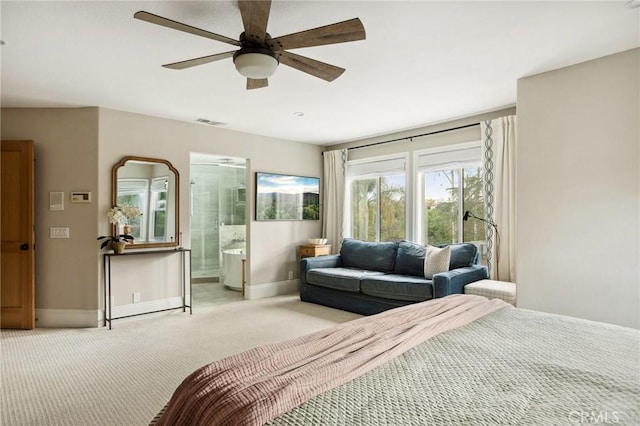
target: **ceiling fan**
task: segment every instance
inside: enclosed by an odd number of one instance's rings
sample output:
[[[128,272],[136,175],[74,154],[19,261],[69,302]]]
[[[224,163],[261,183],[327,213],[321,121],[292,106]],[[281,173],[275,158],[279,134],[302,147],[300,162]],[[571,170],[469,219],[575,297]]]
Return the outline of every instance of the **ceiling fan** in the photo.
[[[268,78],[272,76],[280,63],[325,80],[332,81],[339,77],[345,69],[286,51],[286,50],[361,40],[365,39],[365,30],[360,20],[356,18],[275,38],[271,37],[266,31],[272,0],[239,0],[239,6],[244,28],[238,40],[227,37],[143,11],[135,12],[134,18],[158,25],[240,47],[240,49],[167,64],[162,67],[180,70],[232,57],[236,68],[240,74],[247,78],[247,89],[255,89],[268,86]]]

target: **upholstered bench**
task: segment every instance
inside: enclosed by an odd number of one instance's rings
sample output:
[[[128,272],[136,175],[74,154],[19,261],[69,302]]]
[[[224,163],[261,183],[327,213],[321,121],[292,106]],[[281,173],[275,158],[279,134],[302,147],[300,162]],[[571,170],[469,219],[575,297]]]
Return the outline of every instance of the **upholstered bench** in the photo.
[[[483,296],[489,298],[498,298],[515,306],[516,302],[516,284],[514,283],[486,279],[468,284],[464,287],[465,294],[471,294]]]

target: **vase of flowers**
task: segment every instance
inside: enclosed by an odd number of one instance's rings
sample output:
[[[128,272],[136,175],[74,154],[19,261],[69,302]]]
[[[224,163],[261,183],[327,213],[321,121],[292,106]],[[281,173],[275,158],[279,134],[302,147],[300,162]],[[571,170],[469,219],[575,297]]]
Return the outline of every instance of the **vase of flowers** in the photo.
[[[113,225],[118,226],[122,223],[125,223],[125,228],[122,234],[116,233],[116,235],[101,236],[96,239],[102,241],[100,248],[103,249],[109,246],[113,249],[115,253],[123,253],[127,244],[132,244],[134,239],[133,235],[130,235],[131,229],[127,222],[143,215],[138,206],[115,206],[107,209],[107,215],[109,222]]]
[[[130,221],[142,216],[142,212],[137,206],[129,205],[123,206],[115,206],[107,210],[107,215],[109,220],[113,225],[117,225],[119,227],[122,223],[123,227],[122,233],[126,235],[131,235],[131,230]]]

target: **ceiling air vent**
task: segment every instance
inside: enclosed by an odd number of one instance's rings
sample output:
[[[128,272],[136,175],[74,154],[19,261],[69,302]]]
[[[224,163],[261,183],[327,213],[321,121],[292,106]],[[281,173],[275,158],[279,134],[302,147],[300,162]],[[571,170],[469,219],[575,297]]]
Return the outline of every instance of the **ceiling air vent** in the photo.
[[[203,118],[199,118],[194,121],[201,123],[213,126],[221,126],[226,125],[226,123],[220,122],[215,121]]]

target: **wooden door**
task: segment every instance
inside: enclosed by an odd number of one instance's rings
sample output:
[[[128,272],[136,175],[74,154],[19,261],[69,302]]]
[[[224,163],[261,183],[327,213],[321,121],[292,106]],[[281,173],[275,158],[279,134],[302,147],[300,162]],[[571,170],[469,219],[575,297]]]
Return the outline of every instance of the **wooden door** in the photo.
[[[1,193],[0,204],[1,228],[0,236],[1,242],[0,279],[0,328],[34,329],[35,325],[34,222],[34,148],[33,141],[1,141],[1,160],[0,179]]]

